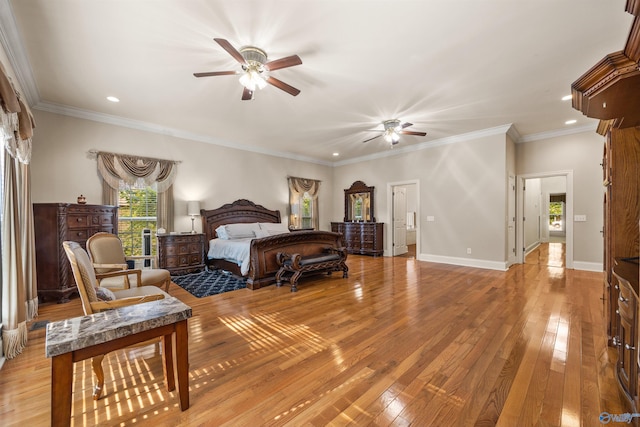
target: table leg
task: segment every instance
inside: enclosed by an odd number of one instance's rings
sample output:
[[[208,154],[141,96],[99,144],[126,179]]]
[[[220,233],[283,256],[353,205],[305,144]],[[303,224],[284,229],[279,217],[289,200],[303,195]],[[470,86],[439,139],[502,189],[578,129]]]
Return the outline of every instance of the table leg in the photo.
[[[189,408],[189,374],[188,351],[188,338],[187,319],[176,323],[175,327],[176,360],[177,368],[178,388],[181,410],[183,411]]]
[[[73,359],[73,354],[71,352],[52,357],[51,385],[51,427],[70,426],[72,400]]]
[[[165,379],[168,392],[175,390],[175,375],[173,357],[173,339],[172,341],[173,334],[163,335],[163,358],[164,364],[163,366]]]

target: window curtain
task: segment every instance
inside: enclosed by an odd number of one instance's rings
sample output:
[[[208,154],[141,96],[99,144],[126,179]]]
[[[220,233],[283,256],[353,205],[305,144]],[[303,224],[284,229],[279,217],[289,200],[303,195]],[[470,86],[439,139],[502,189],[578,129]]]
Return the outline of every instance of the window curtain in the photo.
[[[288,177],[290,201],[289,226],[295,228],[299,227],[297,207],[305,192],[307,192],[312,199],[312,218],[313,228],[318,231],[319,227],[318,194],[321,181],[317,180],[295,177]]]
[[[0,63],[0,140],[3,148],[4,172],[2,179],[0,246],[2,257],[2,288],[0,294],[2,313],[2,325],[3,350],[6,358],[11,359],[21,354],[27,342],[27,322],[37,316],[38,308],[37,285],[35,262],[35,243],[30,182],[30,164],[33,129],[35,125],[30,109],[6,73],[4,66]]]
[[[173,185],[177,171],[177,162],[173,161],[134,156],[103,152],[97,152],[97,167],[103,182],[103,203],[117,206],[119,185],[121,180],[130,185],[134,184],[140,180],[149,187],[155,183],[158,195],[157,202],[157,227],[172,231],[174,223],[173,200]]]

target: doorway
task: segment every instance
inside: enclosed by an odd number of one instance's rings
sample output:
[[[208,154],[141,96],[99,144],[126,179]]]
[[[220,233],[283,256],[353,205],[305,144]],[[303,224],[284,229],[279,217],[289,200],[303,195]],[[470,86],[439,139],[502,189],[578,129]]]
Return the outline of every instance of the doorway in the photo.
[[[549,173],[524,175],[518,178],[518,201],[518,258],[521,263],[534,263],[548,266],[573,268],[573,212],[573,175],[571,171],[562,171]]]
[[[419,225],[419,180],[410,180],[412,181],[396,182],[387,184],[388,216],[390,219],[390,225],[387,229],[387,240],[389,249],[387,253],[392,256],[399,256],[417,259],[420,252]]]

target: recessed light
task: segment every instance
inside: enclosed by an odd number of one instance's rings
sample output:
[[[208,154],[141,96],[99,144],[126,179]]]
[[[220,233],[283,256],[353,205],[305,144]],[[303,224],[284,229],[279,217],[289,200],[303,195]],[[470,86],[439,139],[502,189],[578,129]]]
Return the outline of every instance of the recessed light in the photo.
[[[108,96],[106,99],[111,102],[112,102],[116,103],[120,101],[117,97],[113,96]]]
[[[567,125],[575,124],[578,121],[574,119],[572,120],[568,120],[564,123]]]
[[[572,99],[572,95],[566,95],[562,97],[562,100],[565,101],[570,100]]]
[[[333,154],[334,158],[335,156],[339,156],[339,153],[335,152]]]

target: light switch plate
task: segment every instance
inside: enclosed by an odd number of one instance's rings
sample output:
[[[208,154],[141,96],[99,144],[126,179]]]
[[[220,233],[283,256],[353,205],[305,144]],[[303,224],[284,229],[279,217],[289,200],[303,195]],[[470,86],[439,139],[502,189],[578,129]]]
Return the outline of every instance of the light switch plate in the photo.
[[[587,221],[587,219],[586,215],[574,215],[574,222],[583,222]]]
[[[433,216],[427,216],[427,221],[429,222],[433,222],[435,221],[435,217]]]

